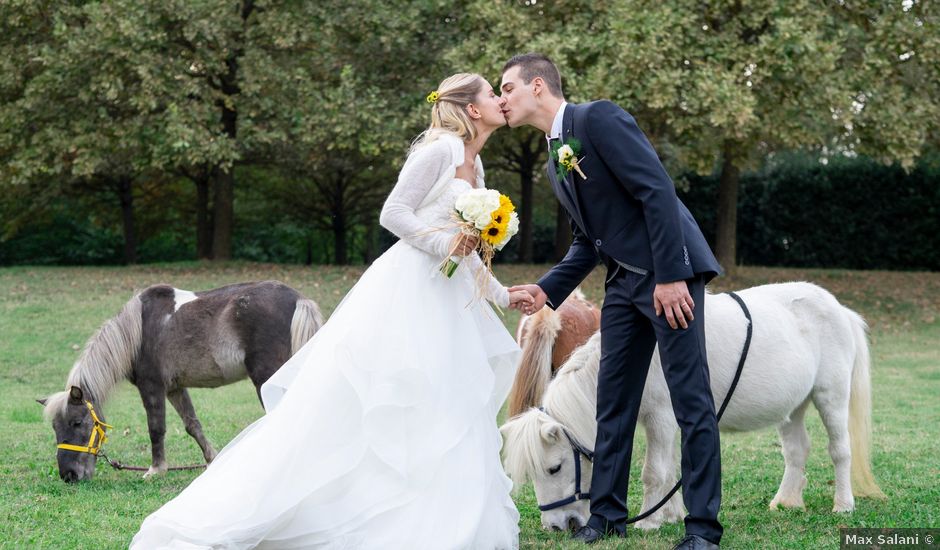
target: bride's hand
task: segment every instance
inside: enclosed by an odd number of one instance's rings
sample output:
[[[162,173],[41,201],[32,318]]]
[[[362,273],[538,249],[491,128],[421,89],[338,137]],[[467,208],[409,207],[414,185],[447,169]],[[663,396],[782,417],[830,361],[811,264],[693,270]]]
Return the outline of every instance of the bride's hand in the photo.
[[[479,242],[479,237],[459,233],[451,240],[451,249],[454,250],[453,255],[458,256],[466,256],[476,249]]]
[[[523,305],[531,306],[535,301],[529,292],[523,290],[519,290],[509,293],[510,301],[510,308],[521,310]]]

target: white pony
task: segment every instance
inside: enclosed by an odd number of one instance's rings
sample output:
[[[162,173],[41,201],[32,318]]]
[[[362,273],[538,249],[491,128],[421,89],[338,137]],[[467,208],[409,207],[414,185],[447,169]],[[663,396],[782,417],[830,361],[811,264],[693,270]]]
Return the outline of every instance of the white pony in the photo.
[[[835,467],[834,512],[848,512],[854,509],[853,484],[855,495],[884,497],[873,477],[870,465],[871,397],[867,327],[860,315],[840,305],[830,293],[814,284],[798,282],[758,286],[738,292],[752,314],[753,338],[739,382],[718,426],[724,431],[749,431],[777,425],[786,467],[781,484],[769,507],[804,508],[805,465],[810,443],[803,418],[810,400],[819,412],[829,436],[829,452]],[[589,517],[589,500],[575,500],[572,495],[589,492],[593,468],[588,456],[595,443],[596,386],[600,355],[599,332],[573,354],[546,389],[542,410],[532,409],[513,418],[500,428],[504,438],[504,466],[518,487],[531,477],[540,506],[571,499],[571,503],[541,513],[543,528],[561,530],[584,525]],[[644,494],[641,512],[650,509],[675,485],[677,468],[675,442],[678,429],[658,353],[654,353],[639,412],[639,421],[646,431],[647,447],[642,474]],[[740,306],[731,296],[705,294],[705,310],[707,353],[716,412],[727,394],[741,356],[747,332],[747,320]],[[685,517],[680,494],[675,494],[659,511],[634,525],[650,530]],[[581,473],[580,487],[575,486],[576,470]]]

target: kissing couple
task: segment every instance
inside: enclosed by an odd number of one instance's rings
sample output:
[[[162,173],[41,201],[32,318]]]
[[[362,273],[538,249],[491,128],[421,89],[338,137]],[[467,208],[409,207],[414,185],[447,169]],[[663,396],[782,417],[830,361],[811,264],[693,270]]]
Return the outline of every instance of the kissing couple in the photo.
[[[242,431],[184,491],[146,518],[130,545],[136,549],[174,548],[459,549],[514,549],[519,547],[519,517],[499,455],[502,442],[495,420],[510,389],[521,350],[486,301],[531,315],[545,305],[556,308],[600,262],[607,270],[601,326],[602,356],[598,379],[597,420],[590,520],[572,534],[585,544],[626,534],[628,474],[637,413],[651,355],[657,342],[682,434],[682,473],[687,535],[677,549],[717,548],[721,536],[719,439],[705,356],[703,307],[705,283],[721,271],[692,216],[676,196],[674,187],[648,140],[628,113],[608,100],[574,105],[564,101],[558,68],[543,54],[513,56],[503,68],[499,95],[481,75],[462,73],[447,77],[429,97],[430,125],[412,144],[401,172],[381,211],[380,224],[401,239],[366,270],[323,327],[260,388],[265,415]],[[574,239],[565,258],[534,283],[505,287],[477,255],[478,238],[457,230],[452,218],[458,196],[486,186],[480,153],[491,134],[505,125],[536,127],[546,134],[548,180],[570,219]],[[451,255],[464,256],[452,278],[440,274],[440,263]]]

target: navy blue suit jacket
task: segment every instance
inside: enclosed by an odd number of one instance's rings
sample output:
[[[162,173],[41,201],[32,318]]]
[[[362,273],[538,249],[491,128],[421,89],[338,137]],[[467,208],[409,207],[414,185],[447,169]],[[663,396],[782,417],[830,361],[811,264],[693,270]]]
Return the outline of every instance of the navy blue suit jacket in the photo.
[[[563,115],[562,141],[576,138],[581,143],[580,166],[587,179],[573,171],[559,182],[554,161],[549,159],[547,169],[556,196],[568,212],[574,239],[567,255],[536,283],[548,294],[551,307],[558,307],[599,262],[604,262],[611,277],[620,267],[615,260],[652,272],[656,283],[673,282],[701,275],[706,282],[722,271],[691,214],[676,195],[674,186],[653,148],[631,115],[609,100],[582,104],[568,104]]]

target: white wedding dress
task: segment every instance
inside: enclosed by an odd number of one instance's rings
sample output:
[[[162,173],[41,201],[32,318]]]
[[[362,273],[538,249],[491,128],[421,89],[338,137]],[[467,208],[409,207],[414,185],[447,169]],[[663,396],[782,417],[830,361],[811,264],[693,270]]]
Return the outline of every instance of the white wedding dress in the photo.
[[[455,165],[463,159],[463,145],[455,138],[445,137],[412,154],[384,208],[381,223],[402,238],[363,274],[322,329],[261,388],[266,413],[225,447],[211,465],[180,494],[146,519],[130,545],[135,549],[271,548],[362,549],[510,549],[518,547],[518,513],[510,497],[511,483],[499,463],[500,438],[495,419],[510,387],[520,350],[491,307],[479,298],[474,279],[481,264],[476,256],[465,258],[451,280],[437,272],[454,230],[434,230],[448,225],[456,197],[472,185],[455,177]],[[482,294],[505,306],[507,290],[490,277]],[[482,169],[477,158],[477,186],[482,186]]]

